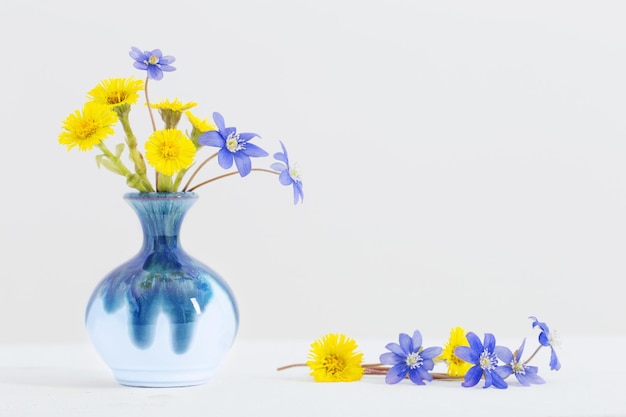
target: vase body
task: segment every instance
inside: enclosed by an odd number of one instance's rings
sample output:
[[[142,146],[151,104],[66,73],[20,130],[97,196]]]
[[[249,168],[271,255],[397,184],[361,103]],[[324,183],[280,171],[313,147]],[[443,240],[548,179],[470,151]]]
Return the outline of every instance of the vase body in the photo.
[[[238,309],[232,293],[225,281],[211,268],[187,254],[180,245],[179,234],[184,215],[198,197],[193,193],[130,193],[123,196],[139,217],[143,232],[143,246],[135,256],[106,275],[94,290],[86,310],[86,327],[94,347],[112,371],[117,381],[123,385],[151,387],[167,387],[197,385],[207,382],[214,374],[219,364],[232,345],[238,329]]]

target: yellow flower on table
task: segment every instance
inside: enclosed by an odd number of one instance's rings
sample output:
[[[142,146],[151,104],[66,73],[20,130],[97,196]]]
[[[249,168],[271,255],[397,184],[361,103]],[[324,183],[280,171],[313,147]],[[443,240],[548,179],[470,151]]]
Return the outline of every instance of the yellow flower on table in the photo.
[[[356,381],[362,378],[364,371],[363,367],[361,366],[363,354],[355,351],[358,349],[356,341],[342,334],[329,333],[325,335],[311,344],[311,349],[306,364],[311,370],[311,374],[316,382],[343,382]]]
[[[91,150],[95,146],[99,145],[106,138],[114,134],[113,126],[118,120],[117,115],[110,107],[100,103],[93,102],[89,102],[84,105],[82,110],[77,110],[68,116],[63,122],[63,130],[59,136],[59,143],[67,146],[68,151],[76,146],[81,151]]]
[[[464,376],[473,365],[459,358],[454,352],[456,347],[461,346],[469,346],[466,335],[467,333],[462,327],[456,327],[451,329],[450,335],[448,340],[444,347],[442,354],[435,359],[445,361],[448,366],[447,375],[457,377]]]
[[[172,176],[180,171],[188,168],[193,162],[196,152],[196,148],[192,141],[188,138],[179,129],[165,129],[155,131],[148,139],[146,143],[146,156],[148,163],[152,166],[160,173],[167,176]]]

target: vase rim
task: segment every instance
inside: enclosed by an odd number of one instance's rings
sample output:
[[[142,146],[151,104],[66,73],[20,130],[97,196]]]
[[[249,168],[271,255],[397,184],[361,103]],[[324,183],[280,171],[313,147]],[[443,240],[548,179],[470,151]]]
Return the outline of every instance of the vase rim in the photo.
[[[125,200],[154,200],[177,199],[198,199],[198,194],[191,192],[130,192],[123,195]]]

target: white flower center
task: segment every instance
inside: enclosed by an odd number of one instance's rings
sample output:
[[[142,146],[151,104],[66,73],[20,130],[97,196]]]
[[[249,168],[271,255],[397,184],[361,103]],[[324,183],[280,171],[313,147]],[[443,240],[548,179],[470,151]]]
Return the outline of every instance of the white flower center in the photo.
[[[548,335],[548,340],[551,346],[552,345],[554,347],[560,347],[561,343],[559,336],[557,332],[558,331],[551,331]]]
[[[302,181],[301,176],[299,170],[296,166],[292,166],[291,168],[290,166],[289,174],[293,181],[300,182]]]
[[[481,353],[479,360],[479,363],[480,367],[484,370],[492,370],[497,367],[497,358],[495,354],[493,353],[489,353],[487,349],[483,349],[485,350]]]
[[[422,365],[423,361],[423,360],[417,351],[408,355],[407,355],[405,363],[408,366],[412,369],[418,368]]]
[[[519,374],[524,375],[525,373],[525,368],[526,368],[523,363],[515,362],[517,361],[513,360],[510,365],[511,365],[512,369],[515,374]]]
[[[235,153],[240,150],[244,149],[244,145],[238,141],[240,140],[239,135],[240,134],[232,133],[231,133],[226,139],[226,147],[231,153]]]

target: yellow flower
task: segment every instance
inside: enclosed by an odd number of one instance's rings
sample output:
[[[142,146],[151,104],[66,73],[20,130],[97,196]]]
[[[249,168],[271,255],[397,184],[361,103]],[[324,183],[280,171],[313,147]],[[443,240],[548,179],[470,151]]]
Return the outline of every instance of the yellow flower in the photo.
[[[114,133],[112,126],[119,120],[116,114],[109,106],[94,102],[88,102],[83,107],[82,111],[78,110],[68,116],[63,122],[63,127],[64,131],[59,134],[59,143],[67,146],[68,151],[76,146],[82,151],[90,150],[95,146],[99,145],[103,140]]]
[[[174,129],[178,124],[182,115],[182,112],[187,110],[198,105],[194,102],[190,102],[183,104],[180,100],[176,98],[172,103],[167,99],[159,103],[149,105],[152,108],[158,109],[160,115],[165,124],[165,129]]]
[[[191,111],[186,111],[185,113],[189,120],[192,125],[193,129],[201,132],[205,132],[213,130],[217,130],[217,126],[213,123],[207,119],[201,119],[193,114]]]
[[[127,104],[128,105],[135,104],[139,97],[139,93],[144,87],[144,82],[131,76],[128,78],[110,78],[103,81],[87,93],[88,97],[93,101],[99,102],[113,107]]]
[[[168,110],[176,112],[182,112],[194,107],[198,104],[195,102],[182,103],[178,98],[171,102],[167,99],[158,103],[150,103],[150,107],[160,110]]]
[[[185,136],[180,130],[174,129],[157,130],[149,137],[146,143],[146,158],[149,164],[154,167],[156,171],[164,175],[171,176],[181,170],[189,167],[193,162],[195,155],[196,149],[192,141]]]
[[[473,365],[461,359],[454,354],[455,348],[459,346],[469,346],[466,336],[467,332],[461,327],[456,327],[451,329],[450,335],[448,341],[445,345],[442,354],[435,360],[443,360],[448,364],[447,375],[457,377],[464,376]]]
[[[316,382],[344,382],[360,380],[363,375],[364,370],[361,365],[363,354],[354,351],[359,347],[353,339],[347,337],[343,334],[334,334],[330,333],[317,340],[311,344],[311,349],[306,364],[311,370],[311,374]]]

